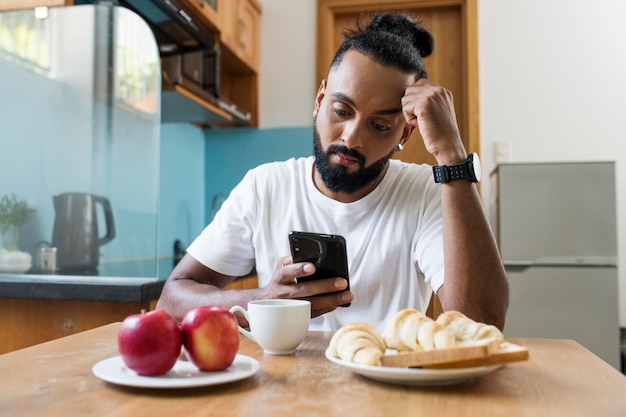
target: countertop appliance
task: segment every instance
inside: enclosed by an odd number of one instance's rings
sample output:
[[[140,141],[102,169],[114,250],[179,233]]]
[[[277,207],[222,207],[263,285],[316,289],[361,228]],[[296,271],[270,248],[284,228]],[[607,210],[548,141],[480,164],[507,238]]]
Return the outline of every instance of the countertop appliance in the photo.
[[[496,192],[493,222],[502,258],[508,275],[510,287],[510,303],[504,331],[507,336],[558,338],[574,339],[615,368],[620,370],[617,252],[615,169],[614,162],[593,162],[565,163],[523,163],[498,165],[492,176]]]
[[[110,242],[115,236],[115,227],[112,208],[109,200],[104,197],[86,193],[65,193],[53,197],[55,216],[52,240],[52,246],[57,248],[57,265],[59,273],[74,274],[96,274],[99,263],[99,254],[100,246]],[[98,225],[98,213],[97,206],[101,207],[104,218],[104,222],[106,229],[104,234],[100,236]]]

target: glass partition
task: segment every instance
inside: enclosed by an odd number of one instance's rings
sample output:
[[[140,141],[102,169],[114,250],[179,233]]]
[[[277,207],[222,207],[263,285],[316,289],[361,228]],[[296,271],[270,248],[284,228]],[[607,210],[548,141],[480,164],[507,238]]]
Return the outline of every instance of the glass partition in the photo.
[[[26,222],[19,225],[17,244],[10,248],[8,233],[1,233],[3,247],[0,251],[0,273],[44,273],[50,262],[56,263],[55,274],[139,277],[158,277],[157,225],[161,79],[158,48],[151,30],[141,18],[127,9],[109,4],[29,9],[0,13],[0,200],[0,227],[11,222],[11,202],[26,202],[30,210]]]

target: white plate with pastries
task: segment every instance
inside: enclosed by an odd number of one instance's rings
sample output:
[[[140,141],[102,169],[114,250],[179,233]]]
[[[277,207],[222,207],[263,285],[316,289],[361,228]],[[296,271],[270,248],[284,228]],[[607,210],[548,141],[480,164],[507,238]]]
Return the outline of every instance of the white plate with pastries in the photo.
[[[443,312],[435,321],[415,309],[404,309],[395,314],[388,320],[382,333],[371,324],[363,322],[352,323],[341,327],[333,335],[325,354],[328,360],[365,377],[387,383],[410,385],[438,385],[455,384],[493,372],[505,363],[528,359],[528,350],[506,341],[500,330],[493,326],[471,320],[462,313],[454,311]]]
[[[468,380],[474,378],[488,374],[496,370],[503,365],[500,364],[465,368],[445,369],[406,368],[364,365],[342,360],[331,355],[327,351],[326,358],[334,363],[349,369],[354,372],[370,379],[386,383],[405,385],[420,385],[424,386],[457,384]]]

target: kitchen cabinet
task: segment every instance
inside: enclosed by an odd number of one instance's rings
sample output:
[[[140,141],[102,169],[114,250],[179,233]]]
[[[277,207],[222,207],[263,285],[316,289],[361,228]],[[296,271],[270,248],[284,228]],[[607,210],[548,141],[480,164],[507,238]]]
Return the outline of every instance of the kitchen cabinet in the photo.
[[[154,278],[127,278],[119,277],[43,275],[29,274],[0,274],[0,354],[66,336],[106,324],[121,321],[129,315],[154,309],[165,281]]]
[[[228,289],[249,289],[258,288],[258,279],[256,274],[251,274],[246,276],[238,278],[229,284],[224,288]]]
[[[258,0],[218,0],[216,9],[211,8],[204,2],[200,0],[180,0],[181,5],[186,6],[190,13],[208,29],[217,33],[217,39],[221,55],[220,70],[220,98],[226,101],[233,108],[239,108],[250,113],[249,126],[258,126],[258,99],[259,45],[260,19],[262,8]],[[237,124],[236,120],[227,120],[214,122],[210,124],[219,126]]]
[[[226,70],[232,69],[236,72],[247,72],[257,73],[259,68],[259,39],[260,19],[262,7],[258,0],[218,0],[216,9],[212,8],[204,0],[179,0],[180,4],[192,12],[196,18],[200,21],[209,29],[218,33],[220,46],[223,52],[230,55]]]
[[[221,37],[222,46],[228,48],[230,52],[253,72],[258,72],[259,60],[259,45],[258,38],[261,7],[257,0],[227,0],[218,4],[224,8],[220,13],[222,27],[220,39]]]
[[[0,302],[0,354],[52,340],[114,322],[119,322],[129,315],[138,313],[143,309],[147,311],[154,309],[157,300],[141,302],[126,302],[37,299],[3,298]]]

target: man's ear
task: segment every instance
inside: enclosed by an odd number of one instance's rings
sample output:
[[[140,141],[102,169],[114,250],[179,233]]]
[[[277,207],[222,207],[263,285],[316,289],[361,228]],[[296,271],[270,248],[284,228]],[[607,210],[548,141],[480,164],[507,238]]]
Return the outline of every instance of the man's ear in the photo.
[[[326,84],[327,82],[325,78],[321,83],[319,88],[315,99],[314,108],[316,110],[320,108],[322,99],[323,99],[325,95]]]
[[[408,141],[415,127],[408,123],[405,123],[402,134],[400,142],[403,145]]]

